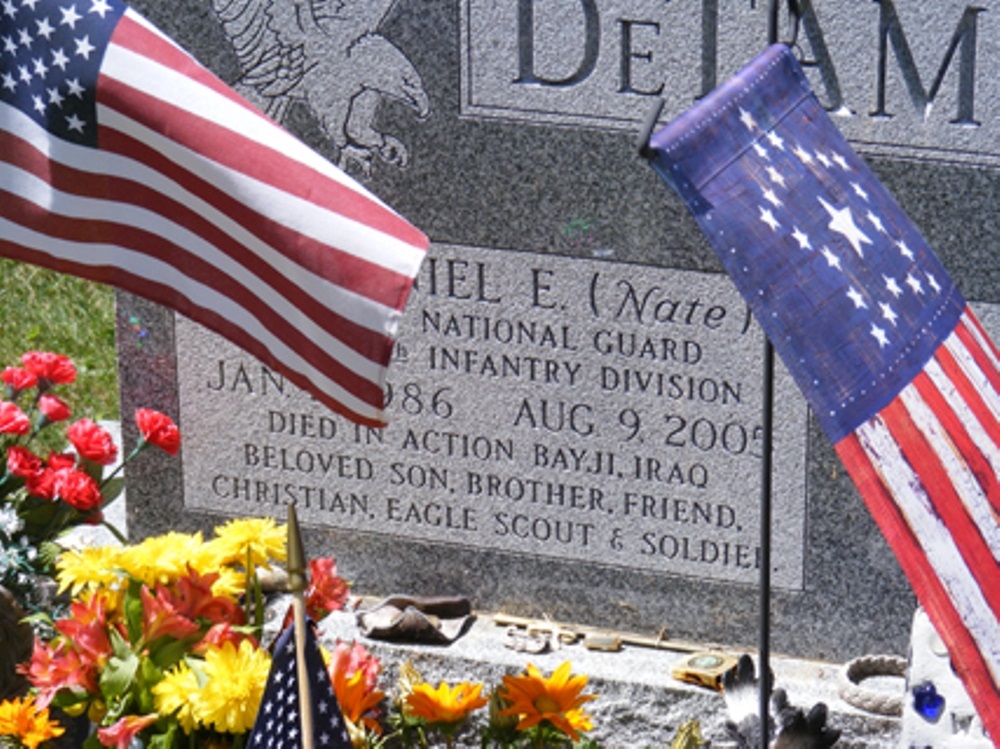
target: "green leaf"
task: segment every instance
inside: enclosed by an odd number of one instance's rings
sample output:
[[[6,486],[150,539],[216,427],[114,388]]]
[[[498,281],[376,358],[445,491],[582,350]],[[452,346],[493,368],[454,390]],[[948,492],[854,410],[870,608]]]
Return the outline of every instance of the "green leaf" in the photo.
[[[124,603],[124,609],[127,628],[129,637],[132,642],[138,642],[142,635],[143,609],[142,601],[140,593],[142,586],[141,582],[133,579],[130,582]]]
[[[117,476],[105,482],[101,487],[101,493],[103,497],[102,508],[105,507],[118,497],[119,497],[125,487],[125,479],[121,476]]]
[[[124,659],[132,652],[130,644],[116,628],[109,628],[109,640],[112,647],[113,656]]]
[[[173,721],[165,732],[152,735],[149,739],[146,745],[148,749],[172,749],[178,730],[178,724]]]
[[[151,648],[150,657],[153,662],[160,668],[165,670],[175,665],[185,656],[191,645],[190,639],[178,640],[170,638],[158,638],[159,642]]]
[[[106,698],[123,696],[129,691],[134,682],[140,659],[137,655],[129,651],[126,657],[112,656],[101,673],[100,682],[101,690]]]
[[[142,658],[137,678],[138,688],[136,692],[138,704],[138,711],[141,715],[156,712],[152,691],[152,687],[163,679],[163,672],[150,658]]]

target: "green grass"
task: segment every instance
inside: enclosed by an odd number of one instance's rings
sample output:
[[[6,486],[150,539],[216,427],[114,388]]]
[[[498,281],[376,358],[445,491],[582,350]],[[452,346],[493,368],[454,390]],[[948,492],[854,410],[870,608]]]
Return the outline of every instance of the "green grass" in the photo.
[[[66,355],[75,362],[78,379],[73,384],[60,386],[57,392],[72,408],[74,417],[88,417],[97,420],[119,418],[118,380],[115,341],[115,318],[114,293],[112,288],[23,263],[0,259],[0,270],[3,280],[0,289],[0,368],[20,365],[21,354],[29,350],[44,350]]]

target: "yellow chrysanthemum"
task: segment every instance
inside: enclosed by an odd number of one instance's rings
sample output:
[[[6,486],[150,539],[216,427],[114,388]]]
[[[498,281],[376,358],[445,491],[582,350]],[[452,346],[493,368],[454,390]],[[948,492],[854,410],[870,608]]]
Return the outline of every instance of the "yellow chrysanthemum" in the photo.
[[[121,566],[133,577],[152,587],[159,583],[167,585],[188,574],[188,566],[191,560],[197,556],[204,544],[201,533],[189,534],[170,532],[163,535],[150,537],[137,544],[122,548],[120,560]]]
[[[267,567],[274,561],[284,561],[286,557],[287,530],[286,526],[278,526],[271,518],[249,518],[233,520],[215,529],[216,537],[211,544],[219,552],[222,564],[245,565],[249,554],[251,565]]]
[[[252,727],[262,699],[271,663],[270,657],[265,650],[257,647],[248,640],[243,640],[237,649],[230,641],[220,647],[209,649],[205,656],[204,671],[206,681],[195,701],[194,713],[199,722],[221,733],[240,734],[247,732]]]
[[[442,681],[436,689],[426,682],[415,685],[406,700],[406,710],[413,716],[424,719],[430,723],[449,725],[457,724],[465,720],[471,712],[487,704],[488,698],[481,696],[483,684],[460,683],[453,687]]]
[[[221,567],[217,569],[219,575],[218,579],[212,584],[212,594],[216,596],[223,596],[236,599],[243,595],[246,591],[246,575],[243,571],[236,570],[230,567]]]
[[[59,593],[68,590],[74,598],[83,590],[95,590],[99,588],[112,588],[121,578],[120,566],[121,549],[117,547],[104,546],[102,547],[90,547],[62,552],[56,564]]]
[[[197,728],[193,709],[194,705],[193,701],[199,690],[198,678],[194,671],[182,661],[179,665],[166,673],[163,679],[152,687],[155,710],[162,715],[170,715],[176,713],[180,726],[186,733],[190,734]]]
[[[497,715],[519,715],[518,730],[525,730],[546,721],[575,741],[579,741],[579,731],[586,731],[592,728],[591,718],[580,707],[587,702],[594,699],[596,695],[580,694],[588,681],[584,675],[571,676],[571,664],[567,660],[553,672],[552,676],[547,678],[532,664],[527,664],[527,673],[517,676],[505,676],[503,680],[503,697],[511,703],[509,707],[500,711]]]
[[[51,720],[48,708],[41,710],[35,705],[35,699],[32,694],[22,698],[0,702],[0,736],[13,736],[27,749],[37,749],[42,743],[62,735],[65,730],[58,722]]]

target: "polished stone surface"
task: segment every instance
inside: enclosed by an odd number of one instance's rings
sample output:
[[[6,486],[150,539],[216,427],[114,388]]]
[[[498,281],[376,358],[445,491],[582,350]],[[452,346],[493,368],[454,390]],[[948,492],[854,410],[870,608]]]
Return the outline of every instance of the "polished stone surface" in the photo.
[[[648,267],[712,274],[721,270],[685,209],[636,155],[634,131],[649,100],[639,96],[633,119],[612,127],[486,116],[479,102],[463,100],[463,67],[476,60],[475,45],[487,37],[468,36],[462,20],[483,3],[453,0],[398,0],[377,30],[419,75],[419,88],[427,98],[422,108],[384,97],[370,125],[406,150],[405,166],[393,152],[339,146],[314,106],[305,101],[287,102],[284,123],[333,161],[338,161],[429,235],[435,245],[516,251],[631,265],[639,279]],[[461,593],[471,596],[478,608],[646,631],[749,648],[757,639],[758,597],[753,581],[713,580],[630,566],[621,568],[510,549],[471,547],[447,542],[309,525],[305,529],[310,554],[333,554],[358,591],[372,595]],[[801,581],[771,595],[772,635],[777,651],[838,662],[869,652],[904,653],[915,599],[895,559],[824,436],[811,418],[793,451],[804,456],[804,491],[800,499]],[[997,118],[986,119],[988,81],[979,67],[981,128],[945,124],[956,113],[959,75],[950,73],[927,129],[902,109],[911,105],[900,78],[890,76],[890,104],[899,115],[887,122],[866,116],[875,106],[868,70],[842,48],[832,51],[858,114],[849,129],[863,154],[870,143],[872,168],[927,237],[969,300],[1000,304],[1000,270],[995,250],[1000,240],[1000,175],[990,167]],[[141,405],[179,415],[178,359],[197,354],[176,349],[174,317],[149,303],[121,294],[118,329],[124,414]],[[210,445],[186,444],[183,462],[152,453],[129,477],[129,526],[134,534],[212,527],[223,514],[194,508],[184,494],[186,464],[211,467],[220,452],[243,440],[233,412],[233,432],[219,433]],[[209,4],[191,0],[160,4],[146,0],[135,4],[228,82],[239,81],[241,59]],[[926,3],[896,2],[926,83],[938,65],[965,7],[951,2],[934,6],[935,24],[915,22]],[[719,33],[742,41],[719,47],[719,76],[741,64],[766,33],[761,2],[756,14],[721,20]],[[831,42],[868,37],[878,4],[852,17],[819,0],[812,3]],[[684,41],[669,65],[675,80],[690,80],[702,57],[697,41]],[[574,8],[592,5],[605,14],[608,45],[621,34],[626,10],[621,3],[570,3]],[[941,149],[966,147],[971,137],[986,145],[953,159],[940,157]],[[752,351],[732,366],[745,379],[760,366]],[[978,17],[980,39],[988,39],[996,20],[987,12]],[[926,159],[912,145],[930,137],[936,150]],[[552,79],[569,73],[541,68],[553,58],[538,57],[538,71]],[[135,444],[134,425],[123,419],[125,445]],[[652,6],[639,4],[627,12],[637,21]],[[743,484],[726,487],[729,493],[755,493]],[[808,51],[818,55],[818,38],[813,28]],[[610,46],[599,64],[615,66]],[[632,52],[642,54],[642,37],[635,36]],[[715,5],[691,3],[693,14]],[[259,92],[240,89],[264,105]],[[644,58],[630,57],[637,72]],[[637,35],[653,29],[632,25]],[[507,75],[519,74],[513,60]],[[893,140],[906,148],[885,148]]]

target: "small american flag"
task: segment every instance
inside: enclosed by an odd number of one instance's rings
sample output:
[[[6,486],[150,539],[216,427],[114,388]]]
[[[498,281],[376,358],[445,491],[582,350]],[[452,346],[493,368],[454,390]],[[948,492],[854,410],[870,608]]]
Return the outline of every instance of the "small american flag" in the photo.
[[[428,244],[426,237],[378,199],[254,109],[135,12],[116,0],[0,0],[0,254],[120,287],[173,308],[234,341],[336,411],[364,424],[384,424],[384,378],[400,316]]]
[[[277,641],[268,681],[255,723],[245,749],[299,749],[303,746],[302,737],[294,626],[288,626]],[[330,677],[323,663],[311,625],[307,622],[306,631],[305,653],[312,706],[314,736],[310,745],[319,749],[350,749],[352,745],[334,691]]]
[[[681,195],[808,401],[897,556],[914,589],[942,637],[988,732],[1000,743],[1000,480],[1000,362],[996,349],[917,229],[838,131],[813,94],[791,51],[776,44],[707,98],[652,137],[653,168]]]

